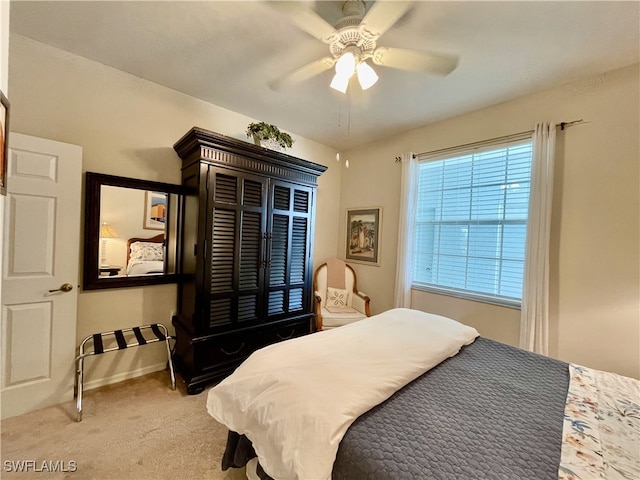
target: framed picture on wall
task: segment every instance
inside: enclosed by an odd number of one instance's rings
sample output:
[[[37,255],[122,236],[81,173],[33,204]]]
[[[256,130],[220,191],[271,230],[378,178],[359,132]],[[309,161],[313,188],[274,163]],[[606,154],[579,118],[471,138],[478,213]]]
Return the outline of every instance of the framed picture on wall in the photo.
[[[346,260],[354,262],[378,266],[380,265],[380,237],[382,214],[382,208],[378,207],[372,207],[370,208],[347,209],[346,214],[346,252],[345,256]]]
[[[8,162],[9,148],[8,149],[9,119],[10,105],[8,100],[4,94],[0,91],[0,104],[1,102],[0,111],[0,194],[6,195],[7,189]]]
[[[167,194],[162,192],[145,191],[145,197],[144,224],[143,229],[160,230],[165,230],[167,210]]]

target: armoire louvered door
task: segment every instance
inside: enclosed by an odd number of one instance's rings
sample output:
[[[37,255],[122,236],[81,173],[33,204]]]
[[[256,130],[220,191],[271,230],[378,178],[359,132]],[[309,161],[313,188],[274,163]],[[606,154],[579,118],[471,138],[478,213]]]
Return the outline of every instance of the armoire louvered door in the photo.
[[[272,179],[269,198],[270,202],[268,226],[267,275],[266,283],[268,287],[267,300],[267,317],[269,321],[285,315],[303,311],[305,305],[310,303],[310,289],[304,289],[308,271],[309,233],[312,192],[311,188],[286,183]]]
[[[267,178],[232,172],[212,166],[209,172],[211,223],[211,241],[207,247],[210,257],[204,261],[211,266],[210,274],[206,274],[205,283],[210,296],[208,303],[210,308],[209,327],[222,326],[232,324],[248,326],[260,322],[264,302],[265,244],[267,228]]]
[[[183,184],[190,193],[185,198],[178,236],[180,247],[178,262],[178,312],[173,318],[176,339],[174,360],[190,394],[199,393],[207,385],[229,374],[255,350],[270,344],[311,333],[313,316],[312,303],[313,239],[317,177],[326,170],[324,166],[194,127],[173,146],[183,161],[182,173]]]

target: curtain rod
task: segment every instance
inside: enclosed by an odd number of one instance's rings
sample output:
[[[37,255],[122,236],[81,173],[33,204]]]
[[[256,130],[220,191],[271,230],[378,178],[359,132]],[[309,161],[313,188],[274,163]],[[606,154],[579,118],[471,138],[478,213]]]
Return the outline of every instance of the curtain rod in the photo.
[[[452,151],[465,149],[466,148],[479,147],[483,145],[499,142],[503,142],[514,141],[531,135],[535,130],[529,130],[513,134],[494,138],[487,140],[465,144],[453,147],[449,147],[425,152],[417,154],[414,154],[414,158],[418,156],[422,156],[447,153]],[[572,120],[574,121],[561,122],[555,126],[563,130],[570,126],[584,122],[584,119]],[[401,162],[401,157],[396,155],[395,160],[396,164]]]
[[[579,119],[577,120],[576,120],[568,122],[562,122],[559,124],[562,131],[563,130],[567,127],[584,122],[583,119]]]

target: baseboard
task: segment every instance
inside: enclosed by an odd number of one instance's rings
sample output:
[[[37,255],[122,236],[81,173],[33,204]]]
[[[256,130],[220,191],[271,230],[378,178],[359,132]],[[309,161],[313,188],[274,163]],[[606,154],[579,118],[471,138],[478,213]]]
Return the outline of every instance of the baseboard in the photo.
[[[83,390],[89,390],[103,386],[117,383],[152,373],[158,371],[164,370],[167,366],[166,360],[165,362],[149,366],[107,377],[86,382],[84,384]]]

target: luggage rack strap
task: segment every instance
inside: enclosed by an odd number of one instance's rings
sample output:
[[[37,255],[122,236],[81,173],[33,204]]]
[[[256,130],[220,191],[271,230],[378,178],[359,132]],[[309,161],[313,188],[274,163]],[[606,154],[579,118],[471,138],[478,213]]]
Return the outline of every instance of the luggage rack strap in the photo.
[[[79,354],[75,360],[92,355],[97,355],[109,352],[153,343],[175,338],[170,336],[165,326],[161,324],[151,324],[149,325],[139,326],[106,332],[97,333],[87,336],[80,345]],[[128,344],[125,338],[125,334],[131,332],[135,335],[136,340]],[[105,340],[112,340],[115,338],[117,346],[104,348]],[[93,350],[85,352],[88,343],[93,345]],[[143,331],[148,334],[150,332],[154,334],[148,338],[144,336]]]

